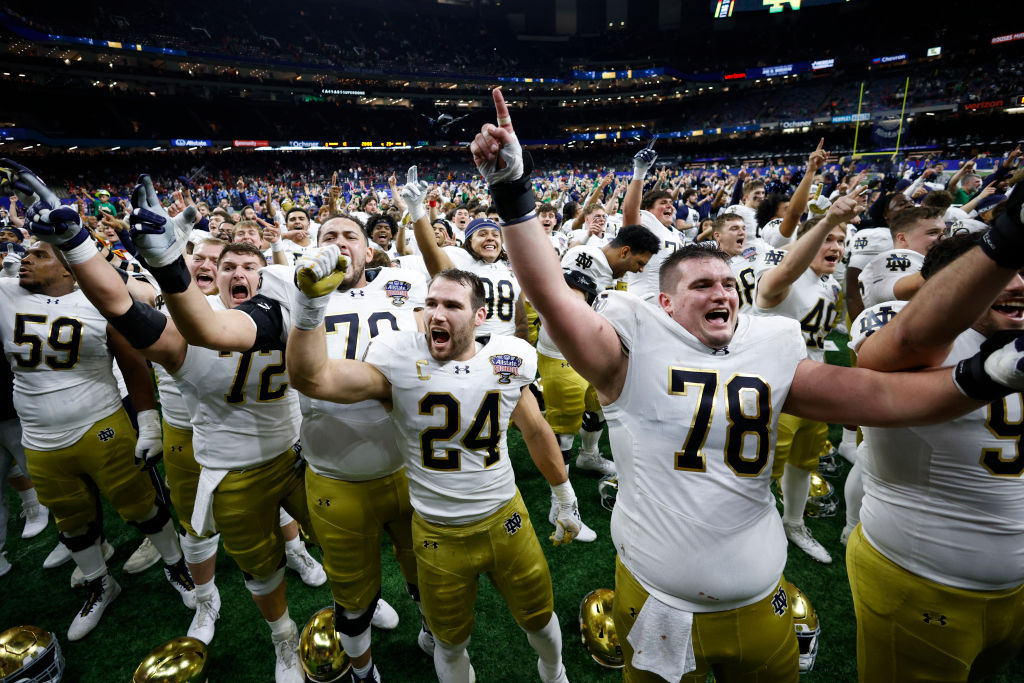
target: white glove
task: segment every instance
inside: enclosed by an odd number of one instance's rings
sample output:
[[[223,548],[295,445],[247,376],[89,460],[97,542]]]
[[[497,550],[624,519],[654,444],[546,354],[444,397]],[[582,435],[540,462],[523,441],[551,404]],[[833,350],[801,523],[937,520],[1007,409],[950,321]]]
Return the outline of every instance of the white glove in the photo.
[[[477,162],[477,168],[489,187],[493,186],[498,183],[519,179],[524,173],[523,151],[516,135],[512,133],[508,142],[499,149],[499,155],[506,165],[501,169],[497,169],[498,158]]]
[[[577,499],[569,480],[551,488],[558,501],[558,511],[555,523],[555,529],[549,538],[555,546],[569,543],[578,536],[582,528],[582,523],[578,508]]]
[[[633,158],[633,163],[634,167],[633,174],[633,180],[643,180],[650,169],[656,162],[658,155],[652,148],[644,148],[635,154]]]
[[[990,379],[1001,385],[1017,391],[1024,390],[1024,335],[1009,342],[989,354],[984,363],[984,370]]]
[[[424,181],[418,181],[418,175],[417,166],[414,165],[408,168],[407,177],[407,183],[401,190],[399,194],[406,205],[411,221],[414,223],[426,215],[426,209],[424,204],[429,188],[428,184]]]
[[[332,294],[342,283],[348,272],[349,259],[341,253],[337,245],[332,244],[301,255],[296,261],[295,281],[298,289],[296,314],[293,323],[298,329],[308,330],[316,328],[322,323],[328,303]]]
[[[132,203],[134,207],[129,218],[131,227],[130,234],[142,259],[152,268],[160,268],[173,262],[184,253],[186,243],[198,216],[195,206],[190,205],[183,211],[172,218],[161,204],[149,175],[141,175],[132,195]]]
[[[19,251],[12,249],[5,252],[2,261],[2,277],[18,277],[18,272],[20,269],[21,262],[25,252],[23,249]]]
[[[160,417],[158,411],[154,409],[139,411],[137,418],[139,430],[139,434],[135,449],[135,465],[141,469],[153,468],[162,457],[162,435]]]
[[[823,195],[819,195],[818,197],[808,203],[808,210],[812,216],[820,216],[825,214],[832,205],[831,201]]]

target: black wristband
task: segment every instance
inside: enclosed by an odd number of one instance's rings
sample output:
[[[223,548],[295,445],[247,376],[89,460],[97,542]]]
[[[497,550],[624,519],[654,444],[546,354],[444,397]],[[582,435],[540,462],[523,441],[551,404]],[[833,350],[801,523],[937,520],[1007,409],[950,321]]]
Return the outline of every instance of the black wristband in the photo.
[[[509,181],[497,183],[489,188],[494,206],[503,222],[514,221],[536,209],[536,196],[533,190],[531,177],[534,169],[534,164],[531,154],[523,149],[523,175],[516,179]]]
[[[1024,188],[1018,188],[1011,195],[1005,206],[1005,210],[994,222],[993,226],[979,237],[979,244],[984,253],[998,265],[1002,267],[1017,270],[1024,268],[1024,225],[1020,223],[1021,208],[1024,203]]]
[[[147,266],[147,268],[157,282],[163,293],[168,294],[181,293],[187,290],[192,281],[192,277],[185,263],[183,256],[179,256],[176,260],[165,266],[157,268]]]
[[[1007,387],[993,380],[984,369],[985,361],[993,352],[1020,337],[1024,332],[1020,330],[1002,330],[994,334],[985,341],[977,354],[961,361],[954,368],[953,377],[954,383],[962,394],[969,398],[986,402],[994,401],[1015,392],[1012,388]]]

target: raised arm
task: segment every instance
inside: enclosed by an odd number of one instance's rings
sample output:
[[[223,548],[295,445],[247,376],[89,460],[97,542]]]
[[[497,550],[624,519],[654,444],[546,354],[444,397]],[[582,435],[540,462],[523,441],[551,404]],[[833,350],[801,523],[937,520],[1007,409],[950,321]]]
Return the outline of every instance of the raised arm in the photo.
[[[941,364],[947,356],[957,336],[977,321],[1024,266],[1024,193],[1013,192],[1007,202],[1006,210],[974,247],[932,276],[893,320],[863,342],[858,353],[858,366],[887,371]]]
[[[807,232],[793,243],[786,256],[779,265],[763,274],[758,282],[755,295],[757,307],[764,309],[774,308],[785,299],[792,284],[803,275],[810,266],[825,239],[835,226],[843,225],[854,217],[860,209],[857,199],[866,189],[862,188],[854,192],[838,199],[825,216]]]
[[[806,210],[814,175],[827,163],[828,155],[823,149],[824,138],[821,138],[815,150],[809,155],[804,175],[793,194],[786,213],[779,227],[780,233],[787,238],[791,237],[799,222],[801,217]]]
[[[508,110],[500,91],[496,88],[493,93],[499,126],[485,124],[471,145],[474,161],[490,188],[496,207],[504,222],[503,239],[513,268],[523,287],[524,293],[541,316],[548,333],[575,369],[592,383],[605,400],[614,400],[621,390],[627,364],[617,335],[611,325],[573,292],[565,282],[557,257],[534,212],[534,197],[529,183],[534,163],[528,154],[524,154],[513,130]]]
[[[653,149],[654,139],[653,137],[648,146],[636,153],[633,159],[633,175],[628,185],[622,206],[623,218],[623,225],[639,225],[644,182],[647,174],[657,159],[657,154]]]
[[[400,193],[408,206],[409,214],[413,222],[414,235],[429,274],[432,278],[440,271],[455,267],[445,251],[437,245],[432,226],[427,217],[423,202],[428,192],[428,184],[424,181],[419,181],[417,166],[410,166],[407,172],[407,181]]]
[[[296,265],[296,277],[298,286],[297,307],[286,349],[286,361],[290,381],[294,388],[308,397],[344,403],[352,403],[371,399],[390,401],[392,387],[383,374],[372,365],[361,361],[345,359],[328,359],[324,316],[329,299],[343,280],[349,263],[334,244],[301,256]]]

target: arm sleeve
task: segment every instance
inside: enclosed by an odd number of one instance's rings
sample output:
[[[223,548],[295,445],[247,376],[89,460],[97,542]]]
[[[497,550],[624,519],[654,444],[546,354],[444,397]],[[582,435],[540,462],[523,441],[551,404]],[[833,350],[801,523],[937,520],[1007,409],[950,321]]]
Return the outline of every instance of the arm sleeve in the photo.
[[[236,309],[246,313],[252,320],[256,327],[256,339],[250,351],[285,350],[286,331],[280,303],[263,295],[258,295],[236,307]]]

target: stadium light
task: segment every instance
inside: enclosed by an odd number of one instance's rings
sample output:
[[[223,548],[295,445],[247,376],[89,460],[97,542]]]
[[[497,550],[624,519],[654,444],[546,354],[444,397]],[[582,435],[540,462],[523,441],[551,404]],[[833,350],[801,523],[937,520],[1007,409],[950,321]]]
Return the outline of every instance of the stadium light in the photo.
[[[76,145],[68,148],[68,151],[72,151],[79,148],[78,147],[77,145]]]
[[[114,146],[116,147],[112,147],[109,151],[116,151],[121,149],[121,147],[119,146]]]

